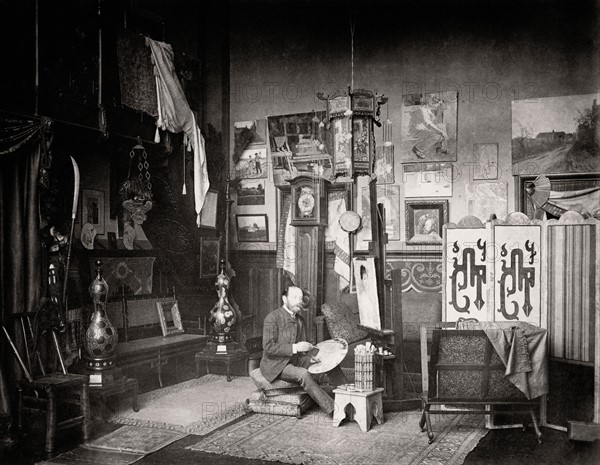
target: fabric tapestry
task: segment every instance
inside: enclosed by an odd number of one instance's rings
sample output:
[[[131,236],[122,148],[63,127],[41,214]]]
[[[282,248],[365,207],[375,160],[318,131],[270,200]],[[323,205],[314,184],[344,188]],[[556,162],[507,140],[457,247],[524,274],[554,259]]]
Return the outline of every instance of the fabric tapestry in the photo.
[[[353,313],[351,309],[346,305],[342,303],[328,304],[322,304],[321,310],[326,320],[328,330],[332,338],[340,338],[345,340],[350,344],[368,337],[368,333],[358,328],[359,320],[358,315]]]

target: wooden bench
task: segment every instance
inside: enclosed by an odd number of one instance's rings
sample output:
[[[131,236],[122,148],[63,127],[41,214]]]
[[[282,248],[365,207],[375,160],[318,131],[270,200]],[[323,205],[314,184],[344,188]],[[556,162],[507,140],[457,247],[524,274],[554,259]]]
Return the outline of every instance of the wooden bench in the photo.
[[[422,324],[420,331],[423,392],[422,397],[423,412],[419,425],[424,432],[426,426],[430,444],[434,439],[430,418],[430,414],[481,414],[493,416],[495,412],[489,407],[501,405],[518,407],[514,410],[498,412],[503,415],[528,414],[531,418],[539,443],[542,436],[536,416],[535,410],[540,407],[540,398],[531,400],[527,399],[524,394],[505,378],[506,367],[496,352],[492,344],[483,330],[457,330],[441,322],[435,329]],[[428,332],[431,333],[431,353],[428,355]],[[452,406],[451,409],[430,409],[434,406]]]
[[[176,297],[172,294],[167,296],[124,296],[120,299],[107,303],[107,314],[120,335],[116,351],[116,365],[125,372],[137,367],[146,366],[157,372],[160,387],[163,387],[163,367],[172,360],[177,370],[177,359],[188,356],[193,362],[194,355],[205,347],[208,337],[203,335],[182,333],[163,336],[160,324],[157,302],[172,300]]]

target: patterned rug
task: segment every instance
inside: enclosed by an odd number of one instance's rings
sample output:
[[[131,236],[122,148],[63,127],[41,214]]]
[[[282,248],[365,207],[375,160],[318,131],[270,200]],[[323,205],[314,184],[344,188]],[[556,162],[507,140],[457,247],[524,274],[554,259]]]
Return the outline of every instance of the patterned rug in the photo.
[[[332,427],[332,419],[319,411],[314,411],[300,418],[255,414],[206,437],[186,449],[246,458],[309,465],[344,465],[348,464],[365,465],[407,465],[420,464],[461,465],[468,454],[486,433],[483,417],[479,415],[442,415],[432,416],[432,424],[435,434],[435,441],[429,445],[427,434],[419,429],[420,412],[386,412],[384,425],[374,424],[368,432],[362,432],[354,421],[344,421],[338,428]]]
[[[72,450],[61,454],[47,461],[40,462],[36,465],[96,465],[100,464],[105,465],[130,465],[144,457],[146,454],[139,454],[115,451],[103,450],[98,450],[88,449],[83,446],[80,446]]]
[[[143,394],[138,398],[139,412],[133,412],[130,403],[123,402],[118,412],[111,416],[110,421],[121,424],[147,427],[189,434],[203,435],[240,417],[247,413],[245,401],[256,387],[249,377],[233,377],[228,383],[225,376],[209,375],[193,379],[168,387]]]

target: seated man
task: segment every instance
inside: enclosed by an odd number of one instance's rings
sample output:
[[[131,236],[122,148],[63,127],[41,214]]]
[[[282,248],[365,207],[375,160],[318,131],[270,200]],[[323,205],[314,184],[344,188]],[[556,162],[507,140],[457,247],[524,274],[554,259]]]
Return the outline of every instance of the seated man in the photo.
[[[311,343],[306,341],[306,324],[303,317],[299,313],[302,309],[303,293],[301,289],[295,286],[291,286],[282,293],[283,306],[269,313],[264,321],[263,332],[263,354],[260,365],[261,374],[271,383],[277,378],[287,381],[299,383],[312,399],[328,414],[332,414],[335,406],[333,399],[325,392],[307,369],[311,364],[317,361],[309,353],[314,347]],[[347,380],[340,367],[336,367],[327,373],[331,382],[335,385],[345,384]]]

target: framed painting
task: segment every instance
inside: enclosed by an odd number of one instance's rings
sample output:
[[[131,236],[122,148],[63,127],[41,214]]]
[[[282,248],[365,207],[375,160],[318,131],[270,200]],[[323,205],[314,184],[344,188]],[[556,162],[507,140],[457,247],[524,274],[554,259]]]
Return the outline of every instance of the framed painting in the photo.
[[[237,202],[238,205],[265,205],[265,182],[260,180],[240,180],[236,186]]]
[[[475,143],[473,146],[473,160],[474,164],[473,176],[473,180],[493,180],[498,179],[498,143]]]
[[[457,132],[458,92],[440,92],[438,93],[424,93],[407,94],[402,96],[402,113],[400,157],[402,163],[417,162],[432,162],[457,161]]]
[[[206,192],[205,202],[200,213],[200,227],[212,229],[216,229],[217,221],[218,191],[214,190],[210,190]]]
[[[405,210],[406,240],[408,244],[442,244],[442,228],[444,224],[448,222],[448,200],[440,201],[405,201]]]
[[[238,242],[269,242],[268,225],[268,219],[266,214],[236,214],[236,226]]]
[[[394,185],[377,185],[377,202],[383,204],[385,212],[386,222],[385,230],[388,236],[388,240],[393,241],[400,240],[401,236],[400,231],[400,223],[398,219],[400,215],[400,186]],[[359,212],[362,218],[362,227],[358,232],[356,236],[357,240],[357,250],[366,250],[368,247],[368,242],[372,240],[371,223],[371,211],[369,197],[369,185],[362,187],[360,191],[360,208]]]
[[[360,325],[381,331],[381,324],[379,308],[379,299],[377,291],[377,282],[374,257],[355,257],[353,260],[353,266],[354,281],[356,284],[356,291],[359,310]]]
[[[597,103],[600,99],[600,93],[592,94],[550,97],[537,99],[519,100],[512,101],[512,140],[511,149],[512,153],[513,175],[522,175],[576,173],[598,172],[597,154],[600,150],[600,144],[596,129],[596,122],[598,111]]]
[[[157,301],[156,304],[162,333],[164,337],[174,334],[179,334],[184,332],[177,301],[175,300],[167,300],[163,301]]]
[[[87,189],[82,189],[81,206],[81,225],[88,223],[95,227],[97,234],[105,234],[105,195],[104,191]]]
[[[404,198],[440,197],[451,197],[453,190],[453,167],[451,163],[410,163],[403,165],[403,173],[402,182],[404,189]]]
[[[256,147],[258,148],[250,148],[243,151],[238,162],[235,165],[235,179],[260,179],[267,178],[267,161],[266,148]]]
[[[220,242],[218,238],[214,238],[200,237],[200,271],[199,278],[216,277],[219,273]]]

